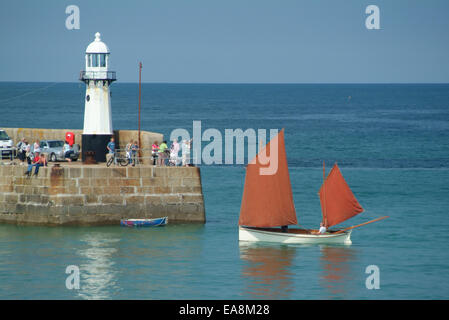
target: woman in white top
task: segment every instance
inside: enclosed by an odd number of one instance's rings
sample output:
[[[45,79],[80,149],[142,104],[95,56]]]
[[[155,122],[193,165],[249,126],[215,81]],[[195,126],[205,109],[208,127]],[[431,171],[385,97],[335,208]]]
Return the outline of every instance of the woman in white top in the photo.
[[[126,156],[129,161],[130,164],[132,160],[132,152],[133,140],[129,140],[131,141],[125,146]]]
[[[188,166],[188,165],[190,162],[190,155],[191,143],[192,139],[188,140],[183,140],[182,143],[182,166]]]
[[[174,165],[178,165],[179,161],[178,159],[178,155],[180,147],[176,137],[172,142],[172,144],[170,150],[170,160]]]
[[[39,153],[41,152],[40,145],[40,141],[38,140],[37,139],[33,145],[33,153]]]

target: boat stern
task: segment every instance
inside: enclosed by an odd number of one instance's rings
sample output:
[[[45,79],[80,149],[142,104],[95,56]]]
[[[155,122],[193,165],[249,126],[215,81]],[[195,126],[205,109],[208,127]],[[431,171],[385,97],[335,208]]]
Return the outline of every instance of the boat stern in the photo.
[[[346,237],[344,241],[345,246],[346,245],[350,245],[352,244],[351,237],[352,230],[348,230],[350,231],[345,231]]]

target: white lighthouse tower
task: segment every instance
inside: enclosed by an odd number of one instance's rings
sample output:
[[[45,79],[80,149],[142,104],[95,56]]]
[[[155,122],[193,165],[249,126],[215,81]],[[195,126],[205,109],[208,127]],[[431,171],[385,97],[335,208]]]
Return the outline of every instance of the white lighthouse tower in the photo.
[[[112,82],[116,80],[116,75],[115,71],[109,71],[109,58],[110,52],[106,44],[101,41],[100,33],[95,33],[95,40],[87,46],[85,57],[85,70],[80,72],[80,80],[86,84],[84,124],[82,139],[82,154],[83,162],[86,158],[86,152],[94,152],[95,161],[104,162],[106,158],[106,147],[113,133],[111,113],[111,96],[109,88]]]

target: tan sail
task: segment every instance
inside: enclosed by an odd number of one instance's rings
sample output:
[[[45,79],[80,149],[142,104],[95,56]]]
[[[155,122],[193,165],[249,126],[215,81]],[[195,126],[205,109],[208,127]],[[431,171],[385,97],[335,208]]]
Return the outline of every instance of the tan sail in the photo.
[[[239,221],[239,225],[254,227],[274,227],[297,224],[297,221],[288,169],[284,138],[284,130],[281,130],[279,134],[267,144],[263,150],[247,165],[244,190],[243,194]],[[276,154],[276,146],[278,157],[271,157],[270,161],[277,161],[277,170],[272,174],[266,174],[266,169],[271,165],[266,163],[264,155],[268,157]]]
[[[329,227],[336,225],[364,211],[363,209],[355,197],[342,175],[337,164],[335,164],[320,189],[319,193],[324,222]]]

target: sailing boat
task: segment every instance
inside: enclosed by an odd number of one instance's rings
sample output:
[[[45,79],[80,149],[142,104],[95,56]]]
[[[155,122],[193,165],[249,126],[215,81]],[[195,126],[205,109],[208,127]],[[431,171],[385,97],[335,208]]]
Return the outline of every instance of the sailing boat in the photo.
[[[353,228],[386,218],[382,217],[359,225],[340,230],[329,230],[323,234],[319,234],[317,230],[294,228],[288,228],[288,225],[296,225],[297,221],[288,169],[284,138],[284,129],[282,129],[276,137],[269,142],[247,166],[246,175],[239,220],[239,241],[263,241],[290,244],[352,244],[350,237]],[[341,174],[339,168],[336,163],[326,178],[323,164],[323,177],[324,181],[319,191],[323,221],[327,229],[349,219],[364,211]],[[261,174],[262,170],[267,167],[264,157],[271,153],[271,148],[275,152],[277,147],[277,170],[272,174]]]

